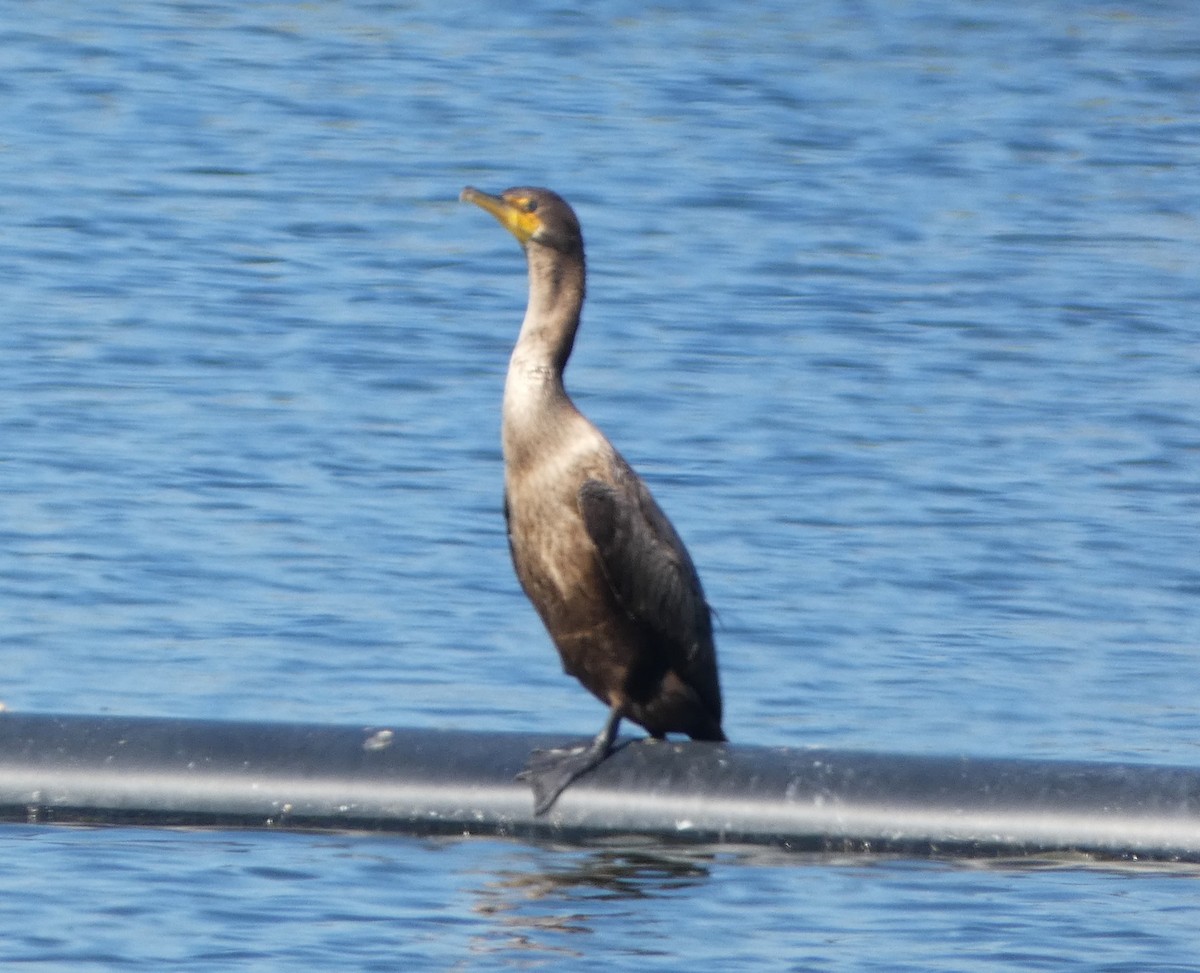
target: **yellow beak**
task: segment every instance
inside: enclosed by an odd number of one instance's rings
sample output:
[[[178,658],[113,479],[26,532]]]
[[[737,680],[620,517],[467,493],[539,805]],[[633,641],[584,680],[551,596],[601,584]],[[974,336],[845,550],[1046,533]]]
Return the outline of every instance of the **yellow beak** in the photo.
[[[520,204],[520,200],[510,199],[505,195],[497,196],[489,194],[469,186],[463,189],[460,195],[461,201],[474,203],[493,215],[499,222],[515,236],[522,245],[526,244],[542,226],[541,221],[534,212],[526,211]]]

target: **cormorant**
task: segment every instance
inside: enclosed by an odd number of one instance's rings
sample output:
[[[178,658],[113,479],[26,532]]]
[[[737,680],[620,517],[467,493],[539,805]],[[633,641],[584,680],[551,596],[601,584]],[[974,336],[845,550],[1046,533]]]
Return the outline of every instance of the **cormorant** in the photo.
[[[588,747],[534,752],[522,776],[533,786],[536,814],[544,813],[568,784],[603,761],[611,751],[621,718],[630,719],[661,740],[669,732],[686,733],[695,740],[723,741],[721,696],[710,614],[695,567],[682,541],[641,480],[600,431],[578,411],[564,389],[563,374],[578,327],[585,291],[585,256],[580,223],[565,199],[545,188],[511,188],[496,197],[467,186],[460,196],[490,212],[521,244],[528,260],[529,302],[508,369],[503,398],[502,438],[505,467],[505,511],[511,555],[518,579],[556,645],[565,671],[611,708],[605,725]]]

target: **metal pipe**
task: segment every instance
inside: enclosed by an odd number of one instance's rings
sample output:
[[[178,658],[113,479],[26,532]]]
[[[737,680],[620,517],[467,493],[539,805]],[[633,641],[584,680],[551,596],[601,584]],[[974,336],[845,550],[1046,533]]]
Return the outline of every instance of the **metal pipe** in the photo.
[[[702,743],[630,742],[566,791],[547,815],[535,818],[529,788],[513,779],[533,748],[565,744],[562,738],[523,734],[144,718],[16,714],[0,712],[0,821],[258,827],[504,835],[558,840],[647,836],[658,840],[703,843],[765,844],[804,851],[881,852],[931,856],[1011,856],[1074,852],[1110,859],[1200,861],[1200,769],[1122,764],[922,756]]]

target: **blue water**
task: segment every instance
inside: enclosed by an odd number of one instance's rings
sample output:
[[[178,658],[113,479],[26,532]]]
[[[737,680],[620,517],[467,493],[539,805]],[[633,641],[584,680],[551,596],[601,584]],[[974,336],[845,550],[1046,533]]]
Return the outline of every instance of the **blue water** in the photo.
[[[550,184],[576,203],[590,248],[590,300],[568,381],[578,401],[647,477],[688,543],[716,609],[729,732],[736,742],[1200,764],[1200,14],[1188,0],[1122,6],[1076,3],[593,4],[157,3],[6,6],[0,16],[0,699],[12,710],[285,719],[590,734],[603,715],[563,674],[509,570],[499,500],[498,400],[526,286],[518,247],[483,213],[455,202],[461,185]],[[657,848],[565,848],[487,841],[8,827],[0,831],[0,936],[5,964],[77,971],[257,969],[1200,970],[1200,890],[1192,873],[791,858]]]

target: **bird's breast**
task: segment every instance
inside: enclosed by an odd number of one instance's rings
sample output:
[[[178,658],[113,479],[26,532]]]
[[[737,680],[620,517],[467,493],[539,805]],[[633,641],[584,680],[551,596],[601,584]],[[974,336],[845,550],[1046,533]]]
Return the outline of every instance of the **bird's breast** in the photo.
[[[509,513],[509,534],[515,568],[520,579],[540,611],[554,600],[563,601],[571,597],[587,584],[595,565],[595,549],[586,531],[578,508],[576,488],[566,479],[552,476],[548,470],[535,468],[525,471],[523,475],[506,477],[506,488]]]

